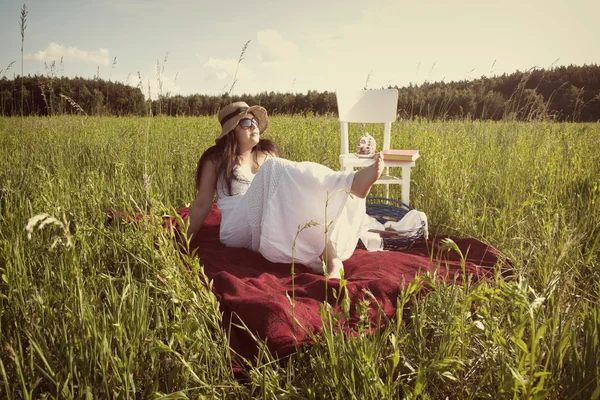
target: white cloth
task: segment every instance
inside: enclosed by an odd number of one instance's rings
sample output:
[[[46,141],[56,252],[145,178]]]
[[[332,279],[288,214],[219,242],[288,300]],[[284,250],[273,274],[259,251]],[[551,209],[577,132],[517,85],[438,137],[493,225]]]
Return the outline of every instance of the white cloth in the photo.
[[[368,251],[379,251],[383,250],[383,240],[378,232],[369,232],[371,229],[379,231],[383,231],[390,228],[399,233],[399,237],[408,237],[412,237],[416,231],[423,226],[423,237],[428,240],[428,225],[426,213],[414,209],[407,212],[400,221],[387,221],[384,225],[369,215],[364,216],[360,238]]]
[[[227,246],[248,248],[261,253],[270,262],[291,263],[293,254],[295,262],[309,266],[316,272],[323,272],[320,256],[324,251],[326,242],[325,235],[326,231],[341,260],[347,260],[355,250],[366,212],[365,201],[349,194],[355,172],[336,172],[322,165],[310,162],[295,162],[279,158],[267,158],[255,176],[243,176],[240,169],[236,169],[241,181],[232,181],[232,196],[226,195],[224,178],[220,176],[217,183],[218,205],[222,213],[220,241]],[[304,227],[312,221],[316,222],[314,226]]]
[[[369,251],[382,251],[384,243],[382,238],[379,233],[369,232],[370,229],[383,230],[384,228],[383,224],[378,221],[374,218],[370,216],[365,213],[363,220],[362,229],[360,235],[360,239],[365,247]]]
[[[406,213],[403,218],[399,221],[389,221],[384,224],[384,229],[389,227],[397,231],[404,231],[408,232],[412,235],[412,230],[417,230],[423,226],[423,235],[425,239],[428,239],[428,223],[426,213],[413,209]]]

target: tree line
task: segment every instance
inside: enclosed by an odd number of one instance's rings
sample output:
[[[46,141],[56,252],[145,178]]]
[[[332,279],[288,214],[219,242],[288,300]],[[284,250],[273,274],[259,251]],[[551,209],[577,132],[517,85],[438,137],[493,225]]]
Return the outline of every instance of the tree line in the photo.
[[[600,65],[575,66],[571,65],[545,69],[535,69],[497,76],[454,82],[431,82],[399,88],[398,118],[459,119],[466,118],[488,120],[546,120],[569,121],[600,121]],[[262,92],[257,94],[229,95],[158,95],[155,100],[146,100],[140,86],[135,87],[98,78],[90,79],[35,75],[10,79],[0,78],[0,115],[7,116],[26,115],[52,115],[74,113],[84,113],[88,115],[149,115],[188,116],[215,115],[223,104],[239,100],[266,107],[271,114],[305,114],[320,115],[337,113],[335,93],[312,91],[301,93]]]
[[[33,76],[17,77],[11,80],[4,77],[0,80],[0,115],[9,116],[21,115],[21,109],[24,115],[36,115],[47,116],[74,113],[84,113],[90,115],[144,115],[147,103],[140,87],[132,87],[121,83],[95,79],[56,77],[50,77],[42,75]]]

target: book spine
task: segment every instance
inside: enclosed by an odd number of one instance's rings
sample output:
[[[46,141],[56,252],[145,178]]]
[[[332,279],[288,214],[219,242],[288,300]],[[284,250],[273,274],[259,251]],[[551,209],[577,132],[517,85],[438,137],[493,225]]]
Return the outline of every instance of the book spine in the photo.
[[[385,162],[385,160],[392,161],[413,161],[413,158],[411,157],[407,157],[389,156],[385,156],[384,154],[383,158]]]

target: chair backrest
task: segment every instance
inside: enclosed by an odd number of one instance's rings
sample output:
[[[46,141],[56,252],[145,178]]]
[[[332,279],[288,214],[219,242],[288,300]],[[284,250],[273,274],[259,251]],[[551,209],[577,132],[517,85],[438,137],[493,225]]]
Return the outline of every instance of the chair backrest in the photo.
[[[389,149],[390,143],[391,123],[396,120],[398,99],[398,89],[393,89],[371,90],[340,90],[336,91],[336,96],[338,109],[339,119],[341,126],[341,154],[348,154],[348,123],[384,123],[384,138],[383,149]]]

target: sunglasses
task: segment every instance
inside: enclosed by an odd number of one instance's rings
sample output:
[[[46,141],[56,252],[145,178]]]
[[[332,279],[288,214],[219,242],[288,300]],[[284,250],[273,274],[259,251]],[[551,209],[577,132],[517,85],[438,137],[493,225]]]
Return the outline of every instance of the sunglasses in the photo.
[[[252,125],[253,123],[257,128],[260,122],[255,118],[243,118],[238,123],[240,127],[245,128],[250,128]]]

